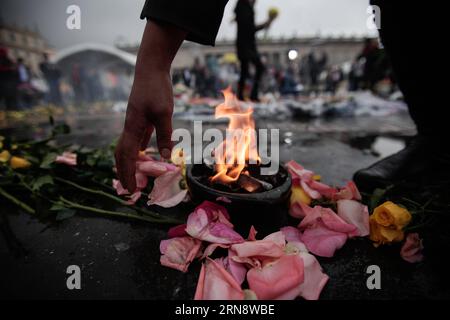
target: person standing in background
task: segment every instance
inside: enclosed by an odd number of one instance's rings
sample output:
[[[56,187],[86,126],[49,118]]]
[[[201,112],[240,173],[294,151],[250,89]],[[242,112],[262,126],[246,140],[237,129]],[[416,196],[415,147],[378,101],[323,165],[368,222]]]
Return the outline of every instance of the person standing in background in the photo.
[[[43,57],[43,61],[40,65],[40,69],[46,81],[49,88],[48,102],[55,105],[61,105],[62,101],[60,89],[60,82],[59,82],[61,75],[60,71],[55,64],[51,63],[49,60],[48,54],[44,53]]]
[[[11,110],[17,107],[17,91],[16,87],[18,82],[18,74],[17,69],[14,63],[8,56],[8,52],[6,48],[0,48],[0,104],[3,100],[7,110]]]
[[[249,66],[251,63],[255,67],[255,71],[250,98],[253,101],[259,101],[258,97],[259,83],[265,69],[257,50],[255,33],[261,30],[269,28],[276,16],[277,15],[269,15],[268,20],[264,23],[259,25],[255,25],[254,8],[255,0],[239,0],[236,6],[235,10],[237,26],[237,41],[236,39],[237,54],[240,61],[241,71],[237,93],[239,99],[244,101],[244,93],[246,81],[249,76]]]

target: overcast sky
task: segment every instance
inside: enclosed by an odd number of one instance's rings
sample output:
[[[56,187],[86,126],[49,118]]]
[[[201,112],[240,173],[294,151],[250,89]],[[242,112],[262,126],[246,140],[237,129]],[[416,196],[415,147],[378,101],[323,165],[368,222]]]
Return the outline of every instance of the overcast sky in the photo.
[[[40,0],[36,1],[28,0],[1,0],[1,7],[0,16],[4,22],[17,24],[21,26],[38,27],[51,46],[57,48],[62,48],[82,42],[98,42],[113,44],[119,41],[123,43],[137,43],[140,39],[145,22],[139,19],[139,14],[145,0]],[[365,35],[372,34],[366,27],[368,0],[257,0],[256,9],[256,21],[263,21],[267,15],[268,7],[278,7],[281,16],[273,23],[268,35],[290,37],[294,35],[300,36],[305,35]],[[230,0],[227,6],[218,37],[230,39],[235,35],[235,23],[231,23],[236,0]],[[73,3],[81,7],[81,30],[67,30],[66,25],[66,8]]]

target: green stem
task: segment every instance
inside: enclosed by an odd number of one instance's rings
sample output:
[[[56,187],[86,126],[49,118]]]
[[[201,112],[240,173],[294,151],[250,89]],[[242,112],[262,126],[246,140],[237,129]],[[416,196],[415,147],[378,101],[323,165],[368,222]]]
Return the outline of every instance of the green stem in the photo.
[[[60,195],[60,200],[68,207],[96,213],[109,215],[122,217],[135,219],[153,223],[176,224],[180,223],[180,221],[171,219],[167,219],[161,220],[155,219],[145,216],[137,215],[129,213],[106,210],[83,205],[70,201],[61,196]]]
[[[0,195],[12,202],[30,214],[35,215],[35,210],[23,202],[13,196],[0,187]]]
[[[54,177],[55,180],[72,186],[83,191],[90,193],[104,196],[109,198],[123,205],[128,205],[127,201],[100,190],[96,190],[85,187],[84,187],[73,182],[59,177]]]
[[[33,141],[31,142],[17,143],[17,144],[19,147],[24,146],[32,146],[34,145],[46,143],[54,139],[54,136],[50,136],[50,137],[40,140]]]
[[[129,206],[128,202],[118,197],[112,195],[106,192],[99,190],[91,189],[77,184],[71,181],[58,177],[54,177],[55,180],[61,182],[65,183],[83,191],[94,194],[96,194],[104,196],[123,205]],[[147,215],[156,219],[166,219],[157,213],[146,210],[144,210],[138,207],[134,206],[133,205],[133,209],[145,215]]]

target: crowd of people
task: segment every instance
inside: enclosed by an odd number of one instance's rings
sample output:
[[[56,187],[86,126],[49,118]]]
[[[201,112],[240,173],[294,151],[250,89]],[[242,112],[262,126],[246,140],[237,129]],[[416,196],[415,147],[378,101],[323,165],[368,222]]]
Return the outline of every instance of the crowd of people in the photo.
[[[285,66],[278,64],[268,63],[265,56],[261,55],[261,63],[264,67],[264,72],[258,80],[258,91],[265,93],[269,92],[278,94],[282,96],[325,92],[335,94],[339,88],[349,91],[370,90],[379,93],[378,88],[379,84],[384,81],[389,83],[389,93],[395,89],[395,82],[389,62],[383,50],[379,48],[378,43],[373,39],[366,39],[360,53],[353,60],[339,65],[329,64],[329,59],[327,53],[319,49],[313,49]],[[215,56],[208,56],[203,62],[197,57],[192,67],[173,71],[173,84],[182,84],[193,91],[195,95],[205,97],[217,97],[221,89],[231,85],[239,84],[241,66],[236,61],[230,62],[218,60]],[[250,77],[246,73],[242,93],[252,100],[258,100],[250,97],[255,79]],[[257,72],[257,68],[253,68],[253,73]]]
[[[15,61],[9,57],[7,48],[0,48],[0,106],[3,105],[8,110],[20,110],[27,109],[43,101],[49,104],[62,105],[62,97],[60,87],[61,72],[55,64],[50,62],[48,54],[43,54],[42,61],[39,66],[40,74],[36,74],[25,60],[20,57]]]
[[[83,104],[109,100],[113,101],[126,100],[131,87],[131,75],[110,71],[100,70],[81,63],[73,63],[68,66],[65,75],[57,65],[51,61],[48,54],[43,54],[41,63],[39,65],[39,70],[33,70],[23,58],[11,59],[6,48],[0,48],[0,110],[25,110],[37,105],[47,105],[64,106],[70,104],[79,106]]]

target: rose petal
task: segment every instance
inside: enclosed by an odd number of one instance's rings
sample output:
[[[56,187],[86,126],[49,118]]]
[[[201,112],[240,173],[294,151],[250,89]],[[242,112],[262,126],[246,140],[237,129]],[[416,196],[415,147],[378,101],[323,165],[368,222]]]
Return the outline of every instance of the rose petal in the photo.
[[[205,201],[195,209],[188,217],[186,230],[188,234],[195,238],[213,243],[228,244],[243,242],[245,240],[238,233],[233,230],[233,226],[228,219],[229,216],[225,208],[217,204],[207,201]]]
[[[361,195],[356,185],[353,181],[349,181],[344,188],[342,188],[332,197],[336,200],[356,200],[360,201],[361,199]]]
[[[137,172],[138,171],[147,176],[156,177],[158,177],[168,171],[166,167],[162,163],[155,161],[138,161],[136,164],[137,168]]]
[[[337,200],[337,215],[345,221],[350,224],[354,225],[357,229],[354,235],[363,237],[369,235],[370,231],[368,207],[354,200]]]
[[[261,240],[267,241],[271,241],[277,244],[278,246],[283,247],[285,246],[286,242],[285,236],[283,232],[282,231],[278,231],[268,235]]]
[[[422,240],[419,237],[418,233],[411,233],[406,236],[406,239],[400,251],[400,254],[403,259],[408,262],[412,263],[416,263],[422,261],[424,257],[422,252],[423,248]]]
[[[177,237],[170,239],[166,240],[162,240],[160,244],[160,250],[162,255],[160,259],[161,264],[165,266],[179,270],[183,272],[187,271],[189,265],[197,255],[200,249],[201,245],[201,241],[194,239],[190,237]]]
[[[129,205],[133,205],[138,201],[141,196],[142,193],[140,191],[136,191],[136,192],[129,196],[126,197],[128,198],[127,203]]]
[[[284,234],[285,238],[286,241],[291,242],[301,242],[301,238],[302,234],[299,229],[291,226],[287,226],[280,229],[283,234]]]
[[[129,194],[129,191],[124,188],[123,187],[120,181],[116,179],[113,179],[112,181],[113,187],[116,191],[118,195],[124,195]]]
[[[304,218],[299,225],[299,229],[303,230],[307,228],[314,228],[318,223],[322,222],[325,226],[331,230],[343,233],[350,235],[354,234],[357,229],[354,225],[347,223],[329,208],[325,208],[320,206],[315,206]]]
[[[56,163],[65,164],[71,166],[76,166],[77,164],[77,154],[75,153],[69,152],[67,151],[62,154],[63,155],[58,155],[55,160]]]
[[[318,299],[323,288],[326,284],[329,278],[328,275],[324,274],[320,265],[316,258],[312,255],[308,253],[304,252],[299,253],[303,261],[304,265],[304,282],[300,286],[300,291],[299,295],[305,299],[310,300],[316,300]]]
[[[216,249],[219,248],[227,249],[231,246],[230,245],[224,244],[214,243],[210,243],[205,249],[201,258],[203,259],[213,254]]]
[[[225,203],[229,203],[228,204],[232,202],[230,199],[224,196],[219,196],[221,197],[217,197],[216,200],[216,201],[220,201]]]
[[[309,206],[300,202],[297,202],[290,206],[290,208],[289,212],[292,217],[300,219],[304,218],[307,215],[314,210]]]
[[[207,262],[203,264],[201,270],[194,298],[196,300],[244,300],[244,293],[240,286],[232,276],[219,264],[215,261],[208,258]]]
[[[303,261],[296,255],[284,255],[276,260],[265,265],[261,269],[257,268],[250,269],[247,274],[247,279],[250,289],[256,293],[258,299],[265,300],[273,299],[276,300],[281,300],[294,299],[300,294],[300,286],[304,280],[304,270]]]
[[[183,224],[176,226],[169,229],[168,232],[168,236],[169,238],[180,237],[188,235],[186,231],[186,224]]]
[[[187,193],[187,189],[181,189],[180,184],[182,177],[180,170],[175,171],[168,171],[155,179],[153,188],[149,196],[148,205],[156,205],[167,208],[176,206],[178,204],[183,201]]]
[[[319,222],[314,228],[309,228],[304,231],[302,237],[302,241],[306,246],[309,251],[316,255],[324,257],[332,257],[337,249],[340,249],[345,243],[347,239],[347,234],[331,230],[326,227],[323,222]]]
[[[239,263],[234,260],[233,261],[233,257],[237,255],[236,254],[233,250],[228,250],[228,256],[224,262],[225,262],[225,268],[234,278],[237,282],[237,283],[241,285],[244,281],[246,276],[247,270],[247,269],[244,264]]]
[[[284,252],[282,247],[272,241],[268,240],[257,240],[255,241],[248,241],[241,243],[235,244],[231,246],[231,249],[235,251],[237,256],[242,258],[249,257],[259,257],[257,258],[266,257],[277,258],[282,256]]]
[[[138,171],[137,171],[135,175],[136,179],[136,187],[138,190],[142,190],[143,189],[147,186],[148,180],[147,176],[142,173]]]
[[[253,225],[250,228],[249,234],[247,238],[248,241],[254,241],[256,240],[256,236],[257,232]]]
[[[304,169],[304,167],[292,160],[285,164],[292,177],[293,183],[295,185],[300,185],[305,193],[312,199],[319,199],[323,196],[330,198],[337,192],[336,189],[329,186],[323,183],[313,180],[314,173],[312,171]]]

